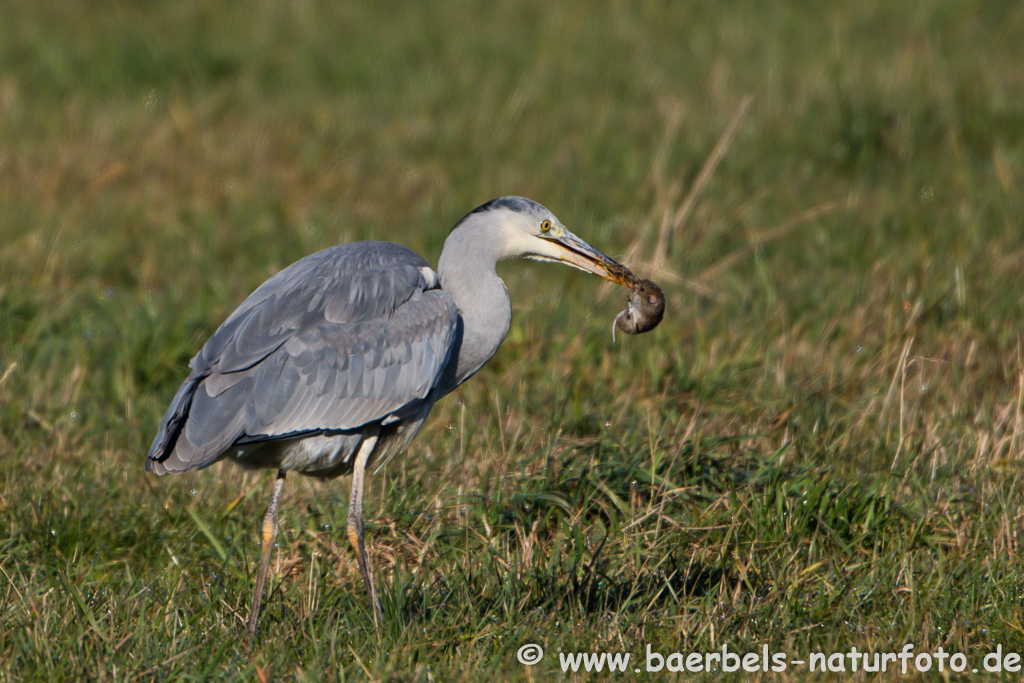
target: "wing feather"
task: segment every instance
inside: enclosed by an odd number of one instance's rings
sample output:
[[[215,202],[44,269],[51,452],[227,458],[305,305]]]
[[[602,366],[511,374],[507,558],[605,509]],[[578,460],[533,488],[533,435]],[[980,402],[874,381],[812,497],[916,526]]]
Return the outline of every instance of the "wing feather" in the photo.
[[[390,422],[419,413],[432,396],[453,353],[458,317],[453,299],[438,287],[438,279],[421,257],[399,245],[371,242],[342,245],[307,257],[278,273],[247,298],[214,334],[190,364],[192,371],[168,410],[147,459],[147,469],[160,473],[185,471],[209,466],[234,445],[306,434],[326,434],[357,429],[373,422]]]

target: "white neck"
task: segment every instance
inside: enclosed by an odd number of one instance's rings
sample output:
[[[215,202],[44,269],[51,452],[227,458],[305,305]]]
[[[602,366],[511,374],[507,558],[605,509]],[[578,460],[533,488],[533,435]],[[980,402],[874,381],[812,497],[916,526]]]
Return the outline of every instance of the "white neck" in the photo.
[[[504,257],[498,246],[500,242],[488,234],[491,228],[480,224],[471,215],[449,235],[439,260],[438,271],[442,288],[454,299],[462,319],[463,333],[456,366],[455,385],[460,384],[482,367],[496,352],[507,334],[511,318],[511,304],[507,290],[495,270],[496,262]]]

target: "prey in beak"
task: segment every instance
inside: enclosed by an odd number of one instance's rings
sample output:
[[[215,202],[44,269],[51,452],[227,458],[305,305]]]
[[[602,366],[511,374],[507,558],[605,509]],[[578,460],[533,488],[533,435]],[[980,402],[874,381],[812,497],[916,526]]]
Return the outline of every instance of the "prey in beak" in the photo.
[[[652,330],[662,321],[665,305],[664,293],[653,281],[639,279],[630,270],[588,244],[560,226],[557,230],[551,229],[542,232],[540,238],[546,242],[547,254],[535,257],[561,262],[594,274],[631,290],[627,303],[627,308],[616,317],[612,331],[614,344],[616,327],[629,334],[638,334]]]

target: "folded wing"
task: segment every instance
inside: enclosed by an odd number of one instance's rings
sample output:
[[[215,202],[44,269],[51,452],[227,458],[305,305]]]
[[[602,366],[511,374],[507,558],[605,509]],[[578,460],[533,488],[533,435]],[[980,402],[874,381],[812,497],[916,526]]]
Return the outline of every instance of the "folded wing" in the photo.
[[[172,401],[148,455],[146,468],[157,473],[190,471],[211,465],[236,444],[357,429],[372,423],[388,423],[418,414],[427,401],[432,401],[455,344],[458,316],[454,301],[438,287],[438,278],[421,257],[402,246],[378,241],[340,245],[302,259],[262,284],[222,325],[190,363],[192,371]]]

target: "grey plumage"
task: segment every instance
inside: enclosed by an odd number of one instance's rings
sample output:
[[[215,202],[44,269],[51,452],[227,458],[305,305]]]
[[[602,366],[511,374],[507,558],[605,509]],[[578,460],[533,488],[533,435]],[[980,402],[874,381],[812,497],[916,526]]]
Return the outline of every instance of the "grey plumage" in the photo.
[[[403,246],[379,241],[342,244],[303,258],[267,280],[234,311],[190,362],[191,372],[171,402],[145,461],[147,470],[159,474],[199,470],[227,457],[246,467],[267,467],[279,470],[272,501],[263,525],[263,552],[249,624],[250,635],[255,629],[270,550],[277,533],[277,504],[286,471],[328,478],[353,473],[348,530],[378,620],[381,613],[364,548],[361,504],[363,471],[374,463],[379,465],[405,448],[417,432],[434,402],[474,374],[498,349],[508,330],[512,312],[508,292],[494,270],[498,260],[514,257],[563,262],[621,284],[628,271],[569,232],[545,207],[521,197],[504,197],[479,206],[457,223],[447,238],[436,274],[422,258]]]
[[[146,469],[160,474],[206,468],[222,457],[234,457],[241,465],[269,466],[265,459],[250,463],[246,456],[258,450],[250,446],[262,442],[343,433],[373,422],[396,422],[421,412],[451,354],[451,343],[457,327],[457,310],[451,297],[439,289],[438,280],[426,261],[405,247],[381,241],[339,245],[306,257],[278,273],[247,298],[225,322],[190,363],[192,372],[174,399],[147,456]],[[306,471],[303,462],[293,469]]]

